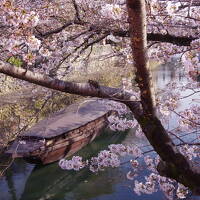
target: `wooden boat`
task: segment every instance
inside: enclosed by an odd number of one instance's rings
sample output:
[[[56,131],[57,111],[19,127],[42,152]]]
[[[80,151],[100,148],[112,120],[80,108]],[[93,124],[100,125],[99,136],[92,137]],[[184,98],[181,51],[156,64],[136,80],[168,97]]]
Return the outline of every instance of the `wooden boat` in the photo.
[[[73,104],[66,108],[50,116],[49,118],[42,120],[30,129],[22,133],[14,142],[7,151],[6,154],[11,154],[13,158],[22,157],[26,160],[33,163],[38,163],[47,164],[58,160],[64,157],[70,156],[76,152],[89,143],[93,141],[95,137],[99,135],[101,131],[107,124],[107,117],[115,112],[110,110],[99,100],[95,99],[96,100],[91,100],[81,103]]]

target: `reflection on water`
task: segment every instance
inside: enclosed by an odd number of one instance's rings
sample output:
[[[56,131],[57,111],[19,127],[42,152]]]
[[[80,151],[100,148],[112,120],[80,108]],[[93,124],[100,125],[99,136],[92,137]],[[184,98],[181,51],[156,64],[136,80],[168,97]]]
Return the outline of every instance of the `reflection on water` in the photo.
[[[80,199],[85,195],[85,199],[89,199],[103,194],[112,194],[112,189],[113,181],[116,182],[119,178],[119,169],[109,171],[102,172],[100,176],[95,175],[90,173],[87,169],[82,170],[79,172],[69,171],[65,171],[60,168],[57,163],[52,164],[45,166],[36,166],[29,164],[25,162],[21,159],[16,160],[10,170],[8,170],[4,178],[0,182],[0,194],[1,192],[0,200],[22,200],[63,199],[67,196],[72,195],[76,196],[75,200],[76,199]],[[116,134],[107,130],[98,138],[93,142],[79,152],[78,155],[82,155],[86,159],[97,154],[97,152],[101,150],[106,148],[110,143],[121,143],[124,139],[127,133],[121,133]],[[80,187],[80,191],[76,193],[71,192]],[[98,191],[96,187],[98,183]]]
[[[29,164],[20,159],[15,161],[10,169],[0,181],[0,200],[129,200],[133,199],[140,200],[148,199],[160,200],[165,198],[162,193],[158,191],[152,195],[144,195],[138,196],[132,192],[132,182],[126,179],[126,174],[130,168],[129,164],[125,164],[118,168],[114,169],[108,169],[97,174],[92,174],[86,168],[78,172],[70,171],[65,171],[59,168],[56,163],[45,166],[37,166]],[[98,138],[92,143],[77,153],[78,155],[82,155],[85,159],[96,155],[99,150],[104,149],[111,143],[137,144],[146,143],[146,141],[136,138],[133,132],[123,133],[112,133],[107,130],[102,136]],[[181,81],[185,81],[180,70],[177,77],[176,66],[171,64],[169,65],[161,65],[159,69],[155,69],[153,73],[153,80],[156,85],[156,88],[163,88],[165,84],[170,82],[172,80]],[[146,170],[142,170],[140,180],[144,178],[144,175],[148,173]],[[192,200],[198,200],[200,197],[191,197]],[[130,157],[125,157],[122,161],[127,161]]]
[[[1,179],[0,180],[0,200],[19,200],[24,190],[25,184],[27,179],[31,172],[34,167],[35,166],[30,164],[20,161],[22,160],[16,160],[10,168],[5,174],[5,176]]]
[[[159,65],[159,67],[153,69],[152,71],[152,75],[154,86],[157,88],[164,88],[166,84],[167,84],[172,81],[181,82],[185,81],[183,69],[181,67],[177,62],[170,62],[172,63],[163,64]]]

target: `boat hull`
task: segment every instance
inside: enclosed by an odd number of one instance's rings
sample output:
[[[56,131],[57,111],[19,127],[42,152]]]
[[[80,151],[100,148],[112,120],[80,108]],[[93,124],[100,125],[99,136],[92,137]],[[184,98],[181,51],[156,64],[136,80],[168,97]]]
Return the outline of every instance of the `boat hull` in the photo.
[[[65,157],[68,157],[72,155],[88,144],[90,143],[101,133],[102,129],[106,127],[108,123],[107,121],[107,117],[112,114],[113,114],[113,111],[109,111],[109,112],[102,116],[82,126],[77,129],[72,130],[66,133],[59,136],[43,140],[43,145],[41,145],[32,151],[26,152],[28,151],[22,152],[24,151],[16,151],[16,153],[12,153],[12,157],[14,158],[18,157],[22,157],[27,161],[31,163],[42,164],[48,164],[59,160]],[[31,138],[23,138],[23,142],[24,141],[28,140],[28,146],[31,146]],[[26,144],[24,144],[24,149],[26,149]],[[14,145],[19,147],[19,144]],[[34,137],[34,142],[36,142],[35,139]],[[18,142],[20,141],[16,141],[16,143]]]

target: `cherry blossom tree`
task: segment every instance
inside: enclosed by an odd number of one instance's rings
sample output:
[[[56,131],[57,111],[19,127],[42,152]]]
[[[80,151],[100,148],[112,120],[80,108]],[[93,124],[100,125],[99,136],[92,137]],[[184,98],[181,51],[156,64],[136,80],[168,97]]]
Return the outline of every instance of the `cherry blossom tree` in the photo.
[[[155,191],[157,182],[169,199],[173,198],[175,188],[179,198],[184,198],[187,194],[187,188],[196,193],[200,194],[200,172],[198,168],[199,164],[196,159],[199,155],[199,135],[190,143],[186,142],[178,135],[178,131],[182,128],[190,130],[198,129],[200,125],[200,108],[198,104],[179,113],[175,111],[178,102],[182,97],[172,90],[177,87],[175,83],[168,85],[169,90],[163,91],[161,95],[157,96],[153,93],[148,60],[155,59],[166,62],[172,56],[179,56],[185,75],[189,82],[180,89],[191,89],[191,95],[199,93],[199,85],[198,81],[200,68],[200,37],[199,33],[200,23],[199,8],[200,4],[198,0],[154,0],[150,1],[138,0],[107,0],[103,1],[75,0],[68,1],[64,0],[57,1],[51,0],[2,0],[0,6],[0,28],[1,40],[0,44],[1,52],[0,72],[10,76],[49,88],[73,94],[110,99],[124,104],[129,107],[134,118],[133,120],[109,119],[113,129],[138,127],[138,135],[144,134],[160,158],[145,157],[145,163],[152,174],[146,178],[146,183],[135,182],[134,191],[138,194],[144,193],[149,194]],[[89,57],[96,43],[103,45],[109,43],[119,47],[112,52],[111,56],[118,57],[128,63],[132,63],[132,70],[135,74],[136,87],[140,88],[138,93],[131,88],[114,88],[103,86],[96,82],[91,80],[85,83],[70,82],[66,81],[69,71],[77,61],[82,61]],[[74,157],[71,161],[60,160],[61,168],[78,170],[85,166],[90,165],[91,171],[97,171],[107,167],[116,167],[120,165],[119,155],[130,154],[136,159],[129,161],[135,170],[127,174],[128,179],[134,179],[134,172],[139,164],[136,158],[143,155],[140,149],[130,146],[116,145],[110,145],[108,150],[101,152],[88,163],[84,161],[79,157]],[[180,118],[179,126],[171,131],[165,129],[161,122],[165,117],[169,117],[172,112],[177,114]],[[21,63],[18,67],[10,63],[10,58],[20,59]],[[181,142],[178,147],[173,141],[173,137],[178,138]],[[118,105],[118,111],[122,112],[122,106]],[[178,189],[173,185],[178,181]],[[163,116],[158,119],[158,114]]]

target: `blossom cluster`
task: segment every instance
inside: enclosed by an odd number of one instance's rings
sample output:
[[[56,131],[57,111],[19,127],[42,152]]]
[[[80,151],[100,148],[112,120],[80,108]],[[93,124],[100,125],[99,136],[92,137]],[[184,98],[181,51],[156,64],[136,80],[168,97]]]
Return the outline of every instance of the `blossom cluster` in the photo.
[[[108,147],[111,152],[121,156],[124,156],[128,154],[129,155],[136,157],[140,157],[142,156],[142,152],[141,149],[136,146],[130,145],[126,146],[122,144],[112,144],[108,146]]]
[[[142,152],[138,147],[129,145],[130,146],[126,146],[122,144],[112,144],[108,146],[109,150],[104,150],[98,153],[97,157],[93,157],[88,161],[82,161],[82,157],[77,156],[73,156],[71,160],[68,160],[62,159],[59,161],[59,165],[62,169],[69,170],[79,170],[85,167],[89,167],[90,171],[95,172],[101,171],[108,167],[119,167],[120,163],[120,156],[122,156],[129,155],[137,158],[142,156]],[[132,162],[131,165],[137,167],[137,162]]]
[[[184,66],[184,68],[187,73],[191,73],[192,71],[197,72],[200,70],[199,50],[197,49],[195,50],[186,52],[182,57],[182,62]],[[196,42],[195,40],[195,45],[198,44],[196,45],[200,45],[200,41],[198,39]]]
[[[121,118],[118,116],[117,116],[112,115],[108,117],[109,124],[109,128],[112,130],[117,131],[115,130],[122,131],[123,131],[127,129],[133,128],[138,124],[136,120],[128,120],[125,118]]]
[[[136,160],[130,160],[130,165],[131,163],[132,170],[127,173],[127,179],[133,181],[138,175],[139,170],[143,170],[141,164],[136,159],[142,157],[143,153],[140,148],[135,146],[131,145],[126,146],[122,144],[112,144],[108,146],[109,150],[104,150],[98,153],[97,157],[92,157],[90,160],[82,161],[82,158],[78,156],[75,156],[70,160],[61,159],[59,164],[62,169],[68,170],[72,170],[72,169],[77,171],[85,167],[89,167],[90,171],[95,172],[101,171],[108,167],[119,167],[121,163],[120,162],[120,156],[131,155]],[[177,185],[176,181],[170,179],[159,175],[157,171],[156,167],[159,161],[159,157],[153,158],[148,155],[144,157],[144,162],[147,168],[151,171],[150,175],[146,176],[144,182],[136,180],[134,182],[134,186],[133,190],[137,195],[146,194],[151,194],[155,192],[159,189],[163,192],[167,199],[173,200],[175,196],[180,199],[186,198],[189,192],[188,188],[179,183]],[[181,151],[185,154],[186,153],[190,156],[195,157],[195,153],[194,153],[193,149],[187,146],[183,146]]]
[[[125,104],[120,103],[112,101],[99,101],[102,103],[107,106],[110,110],[114,110],[117,111],[118,115],[112,115],[108,117],[108,120],[109,124],[108,125],[111,130],[116,131],[123,131],[129,129],[136,128],[135,133],[135,135],[139,138],[143,138],[144,136],[144,134],[140,126],[137,121],[133,118],[134,119],[128,119],[127,120],[126,115],[128,115],[130,111],[128,109],[125,105]]]
[[[166,9],[167,13],[172,16],[173,15],[175,15],[177,11],[178,11],[180,6],[181,6],[181,3],[179,2],[173,2],[169,1],[167,4]]]
[[[123,12],[121,6],[117,4],[104,4],[106,5],[102,6],[101,11],[100,11],[103,17],[110,18],[115,20],[117,19],[121,19],[123,14]]]
[[[189,159],[187,160],[192,160],[192,159],[197,157],[198,156],[198,152],[199,148],[198,147],[194,145],[190,146],[186,144],[187,145],[184,145],[180,147],[179,148],[180,152],[187,158]]]
[[[148,176],[145,176],[145,180],[144,182],[136,180],[134,182],[134,187],[133,189],[135,193],[139,195],[144,194],[151,194],[158,191],[159,188],[163,192],[167,199],[172,200],[173,200],[176,195],[179,199],[187,198],[186,197],[189,192],[187,188],[178,182],[178,186],[177,188],[177,183],[173,180],[162,176],[158,174],[156,167],[159,161],[159,157],[153,158],[149,156],[145,156],[144,159],[146,166],[151,172]],[[139,175],[137,174],[136,173],[136,167],[134,167],[133,170],[128,172],[126,177],[130,180],[134,180]],[[138,165],[139,165],[137,161],[137,170],[139,169]]]
[[[164,91],[161,91],[161,92],[158,96],[156,100],[157,105],[157,109],[158,113],[165,117],[169,117],[171,113],[171,111],[175,110],[178,106],[178,104],[180,97],[180,92],[177,91],[177,87],[178,87],[176,83],[174,82],[172,82],[166,85],[166,86],[168,89]]]
[[[128,108],[125,104],[114,101],[106,101],[103,100],[99,101],[99,102],[106,106],[109,110],[113,110],[117,112],[120,116],[128,114],[130,112]]]
[[[37,26],[39,22],[39,18],[38,14],[34,11],[29,11],[22,8],[16,7],[15,6],[13,3],[13,1],[3,0],[2,5],[1,3],[1,8],[4,15],[3,20],[3,22],[7,25],[16,27],[25,28],[30,28],[35,27]]]
[[[107,167],[118,167],[120,164],[119,156],[114,153],[113,153],[110,151],[105,150],[100,152],[99,153],[97,157],[95,157],[91,158],[90,165],[89,167],[90,171],[95,172],[97,172],[103,170]]]
[[[189,109],[185,109],[185,110],[178,113],[180,114],[179,121],[180,127],[186,129],[192,129],[200,126],[200,106],[198,105],[192,105]]]
[[[178,187],[175,187],[175,181],[174,181],[170,179],[159,175],[160,174],[151,173],[150,175],[145,177],[145,182],[140,182],[136,180],[135,179],[134,186],[134,192],[139,195],[144,194],[151,194],[157,191],[159,187],[159,189],[163,192],[167,199],[172,200],[173,200],[176,195],[178,197],[176,198],[182,199],[186,198],[188,193],[189,193],[188,188],[179,183],[178,182]]]
[[[145,183],[139,182],[136,180],[135,179],[134,186],[134,192],[139,195],[143,194],[141,193],[146,194],[153,194],[151,193],[156,192],[156,181],[157,175],[152,173],[149,177],[145,177],[146,181]]]
[[[83,162],[82,159],[82,157],[78,156],[73,156],[71,160],[69,160],[61,159],[59,162],[59,166],[63,169],[69,170],[73,169],[73,170],[77,171],[85,167],[85,166],[87,162]]]
[[[38,6],[32,5],[30,7],[30,2],[21,1],[19,2],[11,0],[2,0],[0,6],[0,20],[2,24],[3,29],[6,28],[5,34],[2,34],[0,44],[3,52],[7,52],[5,56],[9,57],[17,55],[20,59],[28,65],[33,65],[39,57],[43,56],[44,57],[50,56],[50,51],[43,44],[41,38],[36,35],[36,27],[40,26],[42,22],[43,23],[41,15],[43,11],[40,7],[43,8],[48,7],[47,2],[38,2]]]

